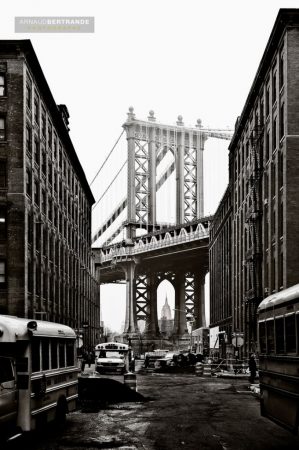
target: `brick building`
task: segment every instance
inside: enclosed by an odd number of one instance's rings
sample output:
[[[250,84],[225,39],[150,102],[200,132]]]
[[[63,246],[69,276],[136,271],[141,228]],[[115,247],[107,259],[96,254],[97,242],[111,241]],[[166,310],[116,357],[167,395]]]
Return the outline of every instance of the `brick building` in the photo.
[[[231,281],[231,233],[232,217],[231,194],[230,186],[228,186],[213,219],[210,228],[210,238],[209,259],[210,271],[211,275],[210,280],[210,328],[219,327],[219,331],[224,331],[231,341],[232,327]]]
[[[85,325],[85,342],[90,344],[96,341],[100,325],[99,286],[95,278],[91,249],[91,209],[94,199],[69,136],[67,108],[63,105],[56,105],[30,41],[0,41],[0,313],[60,322],[77,329]]]
[[[227,227],[223,221],[216,234],[217,223],[227,200],[225,196],[215,215],[214,231],[211,235],[211,260],[215,259],[214,248],[220,239],[231,241],[231,255],[230,294],[231,312],[220,305],[226,300],[219,284],[220,276],[225,265],[226,252],[218,253],[218,264],[211,263],[211,316],[215,325],[218,320],[217,311],[222,310],[220,319],[226,323],[231,320],[232,332],[244,332],[245,344],[241,352],[247,354],[256,348],[256,309],[261,300],[270,294],[297,283],[299,279],[299,160],[298,156],[299,126],[299,9],[281,9],[278,15],[243,110],[237,121],[234,135],[229,147],[229,184],[231,208],[230,225],[232,234],[227,238]]]

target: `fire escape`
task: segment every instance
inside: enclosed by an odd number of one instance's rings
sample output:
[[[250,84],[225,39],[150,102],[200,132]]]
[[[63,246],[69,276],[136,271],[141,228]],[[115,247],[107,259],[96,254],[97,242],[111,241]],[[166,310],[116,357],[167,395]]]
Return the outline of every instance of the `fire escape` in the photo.
[[[257,307],[262,299],[261,280],[262,241],[262,184],[263,162],[263,127],[257,126],[251,131],[250,142],[251,165],[249,171],[249,199],[246,217],[246,227],[249,235],[247,240],[246,261],[247,272],[248,276],[246,288],[245,303],[245,318],[246,328],[245,332],[247,336],[246,340],[248,344],[248,352],[255,350],[255,344],[257,340],[256,331],[256,315]]]

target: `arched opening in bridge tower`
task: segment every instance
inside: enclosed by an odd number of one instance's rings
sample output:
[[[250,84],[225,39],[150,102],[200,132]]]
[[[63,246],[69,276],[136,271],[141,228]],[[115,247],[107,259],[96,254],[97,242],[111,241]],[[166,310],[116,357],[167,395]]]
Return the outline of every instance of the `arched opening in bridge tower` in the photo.
[[[159,328],[160,332],[165,339],[171,339],[173,332],[174,318],[175,296],[175,291],[173,285],[167,280],[163,280],[159,285],[157,291],[157,304],[158,320]]]
[[[165,147],[157,153],[158,158],[162,158],[157,167],[156,178],[158,185],[157,184],[156,201],[156,207],[157,223],[167,223],[174,224],[176,220],[176,179],[175,160],[173,150],[167,147]]]
[[[101,320],[103,328],[103,336],[100,336],[105,340],[113,340],[114,336],[120,335],[124,330],[125,317],[126,299],[126,285],[123,283],[120,284],[116,283],[110,283],[108,284],[102,284],[100,289],[101,307]]]

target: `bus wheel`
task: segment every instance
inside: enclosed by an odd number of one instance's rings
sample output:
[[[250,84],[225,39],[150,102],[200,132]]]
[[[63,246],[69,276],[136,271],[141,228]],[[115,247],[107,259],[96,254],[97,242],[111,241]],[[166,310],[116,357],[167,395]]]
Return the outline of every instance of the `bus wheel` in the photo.
[[[67,408],[67,404],[65,399],[64,398],[60,398],[58,402],[56,408],[55,422],[58,427],[63,427],[65,424],[66,420]]]

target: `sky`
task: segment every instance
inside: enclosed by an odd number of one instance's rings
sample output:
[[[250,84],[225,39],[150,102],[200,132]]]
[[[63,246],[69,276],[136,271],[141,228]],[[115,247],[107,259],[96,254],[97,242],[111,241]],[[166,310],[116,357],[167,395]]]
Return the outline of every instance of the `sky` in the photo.
[[[277,15],[279,8],[299,8],[299,1],[279,0],[146,0],[52,0],[48,3],[37,0],[10,0],[0,12],[0,39],[31,39],[34,48],[57,105],[66,104],[70,113],[70,135],[87,178],[91,181],[121,132],[129,107],[133,106],[137,118],[146,118],[150,109],[154,110],[158,121],[174,124],[180,114],[186,125],[194,126],[199,117],[204,127],[233,128],[237,118],[241,113]],[[228,179],[227,142],[211,139],[206,142],[204,165],[205,214],[214,212],[224,192]],[[91,16],[95,18],[95,32],[90,34],[74,33],[51,34],[47,33],[22,34],[14,32],[14,16]],[[110,328],[118,330],[124,318],[123,286],[105,287],[101,291],[102,318]],[[108,175],[98,180],[103,190],[109,182]],[[166,290],[161,289],[160,302],[164,302]],[[96,199],[96,187],[92,185]]]

